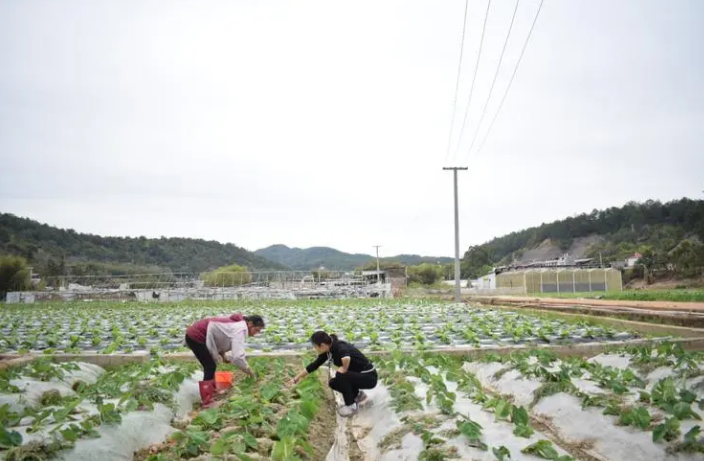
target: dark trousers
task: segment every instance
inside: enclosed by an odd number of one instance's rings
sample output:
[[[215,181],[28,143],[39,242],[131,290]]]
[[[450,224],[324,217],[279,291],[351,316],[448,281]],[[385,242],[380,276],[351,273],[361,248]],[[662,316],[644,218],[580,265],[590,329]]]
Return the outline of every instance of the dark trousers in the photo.
[[[216,369],[217,365],[206,345],[206,344],[198,342],[186,335],[186,343],[202,366],[204,370],[204,381],[209,381],[214,379]]]
[[[378,379],[377,371],[373,371],[368,373],[363,373],[348,371],[345,373],[336,373],[335,377],[329,380],[329,386],[334,390],[341,393],[344,399],[345,406],[353,404],[361,388],[362,389],[371,389],[376,387]]]

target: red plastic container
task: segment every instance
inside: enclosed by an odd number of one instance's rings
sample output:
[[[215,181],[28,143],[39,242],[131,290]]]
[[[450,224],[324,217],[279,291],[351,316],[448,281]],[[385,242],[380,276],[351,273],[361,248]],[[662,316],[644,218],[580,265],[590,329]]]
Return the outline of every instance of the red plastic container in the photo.
[[[230,372],[215,372],[215,378],[216,390],[223,390],[231,388],[233,384],[234,378],[234,373]]]

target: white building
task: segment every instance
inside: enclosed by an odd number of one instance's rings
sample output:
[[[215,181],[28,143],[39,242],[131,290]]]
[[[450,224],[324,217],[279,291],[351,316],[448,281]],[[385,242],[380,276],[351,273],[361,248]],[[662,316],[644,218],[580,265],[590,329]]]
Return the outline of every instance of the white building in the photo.
[[[631,256],[625,260],[626,266],[627,267],[631,267],[635,266],[638,261],[642,258],[642,254],[638,253],[636,253]]]
[[[488,274],[473,281],[472,282],[472,288],[474,288],[486,290],[491,289],[491,290],[496,289],[496,276],[495,272],[492,272]]]

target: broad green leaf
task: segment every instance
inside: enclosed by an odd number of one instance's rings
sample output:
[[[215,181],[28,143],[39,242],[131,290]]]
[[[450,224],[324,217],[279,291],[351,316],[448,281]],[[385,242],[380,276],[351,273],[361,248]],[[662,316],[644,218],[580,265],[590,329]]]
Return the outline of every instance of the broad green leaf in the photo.
[[[672,412],[675,417],[680,420],[691,419],[701,420],[701,417],[697,413],[692,410],[690,403],[682,402],[678,402],[680,403],[675,404]]]
[[[531,426],[525,425],[517,425],[514,430],[513,434],[519,437],[528,438],[532,435],[533,435],[534,431]]]
[[[494,455],[498,461],[506,461],[507,459],[512,457],[508,448],[502,445],[503,446],[498,447],[494,447],[493,446],[492,451]]]
[[[271,402],[277,396],[281,393],[280,389],[280,385],[274,382],[273,382],[266,385],[261,388],[261,397],[265,400]]]
[[[21,434],[15,431],[8,431],[5,427],[0,427],[0,448],[9,448],[22,445],[23,440]]]
[[[309,399],[311,400],[305,400],[301,402],[300,407],[301,414],[306,418],[310,420],[314,417],[318,410],[319,406],[316,400]]]
[[[495,408],[495,420],[503,419],[507,417],[510,411],[511,404],[507,400],[501,399],[497,404]]]
[[[215,456],[220,456],[224,455],[227,451],[227,443],[228,445],[227,439],[221,438],[212,443],[210,450],[210,453]]]
[[[512,406],[512,412],[511,419],[514,424],[519,425],[529,425],[529,416],[527,411],[524,407],[520,406]]]
[[[255,437],[249,433],[245,433],[243,437],[243,439],[245,443],[249,448],[256,449],[258,445],[258,443]]]
[[[521,450],[522,453],[535,455],[544,459],[550,460],[554,460],[559,457],[558,453],[551,442],[547,440],[541,440],[537,442],[526,447]]]
[[[126,403],[124,407],[126,413],[127,412],[131,412],[135,411],[139,407],[139,403],[136,399],[132,398],[130,398]]]
[[[75,442],[78,438],[78,433],[74,430],[70,428],[68,428],[60,431],[60,432],[64,439],[65,439],[71,442]]]
[[[701,431],[701,429],[699,425],[695,426],[687,432],[684,436],[684,440],[687,442],[695,442]]]
[[[665,433],[666,429],[664,423],[656,426],[653,430],[652,440],[656,443],[661,442],[664,438]]]
[[[686,389],[681,389],[680,392],[680,398],[685,402],[690,404],[695,402],[697,398],[697,394],[694,393]]]

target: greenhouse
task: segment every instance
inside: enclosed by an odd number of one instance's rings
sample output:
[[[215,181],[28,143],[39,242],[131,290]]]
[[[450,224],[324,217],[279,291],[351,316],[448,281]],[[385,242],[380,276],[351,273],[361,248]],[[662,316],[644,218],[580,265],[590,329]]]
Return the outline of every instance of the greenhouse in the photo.
[[[597,268],[588,269],[576,268],[541,268],[535,269],[505,272],[497,275],[496,280],[496,288],[524,288],[526,293],[564,293],[585,292],[622,291],[622,281],[621,272],[615,269]]]

